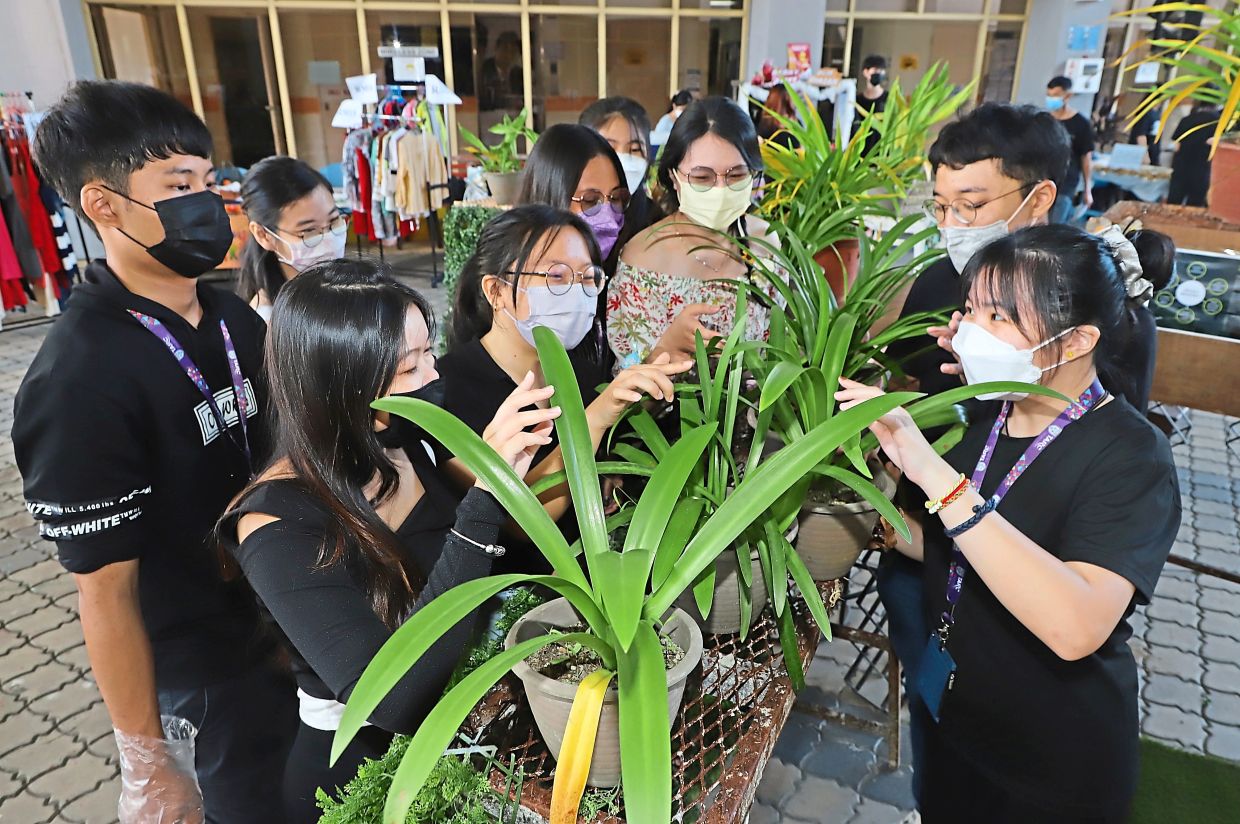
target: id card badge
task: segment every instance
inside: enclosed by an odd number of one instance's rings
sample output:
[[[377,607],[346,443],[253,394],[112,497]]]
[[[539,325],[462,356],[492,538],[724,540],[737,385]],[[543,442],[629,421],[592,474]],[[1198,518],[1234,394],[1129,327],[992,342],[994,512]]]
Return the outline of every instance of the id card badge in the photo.
[[[927,646],[920,662],[917,680],[920,695],[932,718],[936,723],[939,721],[942,701],[947,691],[951,689],[955,678],[956,664],[936,633],[932,633],[928,641]]]

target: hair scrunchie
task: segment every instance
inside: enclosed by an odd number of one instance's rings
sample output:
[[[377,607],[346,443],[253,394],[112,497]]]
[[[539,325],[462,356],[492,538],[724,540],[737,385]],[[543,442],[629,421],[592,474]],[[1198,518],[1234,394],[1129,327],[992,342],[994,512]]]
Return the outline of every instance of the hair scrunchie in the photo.
[[[1153,282],[1143,276],[1143,270],[1137,249],[1121,227],[1108,221],[1105,226],[1091,227],[1091,232],[1105,243],[1115,259],[1125,286],[1128,299],[1138,301],[1142,306],[1147,305],[1154,292]]]

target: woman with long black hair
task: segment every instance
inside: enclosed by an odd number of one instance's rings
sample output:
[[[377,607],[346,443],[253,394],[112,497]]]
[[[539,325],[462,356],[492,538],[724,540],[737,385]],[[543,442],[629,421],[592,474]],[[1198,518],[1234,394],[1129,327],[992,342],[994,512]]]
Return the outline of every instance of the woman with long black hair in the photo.
[[[475,254],[464,266],[459,280],[448,353],[442,358],[443,406],[479,432],[502,400],[527,371],[542,378],[532,331],[536,325],[550,328],[568,351],[586,407],[586,415],[595,449],[627,408],[644,397],[671,401],[674,390],[670,378],[692,367],[688,359],[673,363],[669,357],[627,368],[611,378],[598,309],[598,297],[606,282],[593,234],[581,218],[569,212],[540,205],[519,206],[493,219],[480,234]],[[558,450],[550,442],[539,453],[526,479],[531,482],[564,468]],[[571,531],[572,519],[563,518],[570,504],[566,485],[541,496],[549,513]],[[446,456],[448,469],[465,484],[473,479],[459,462]],[[505,564],[539,563],[541,556],[514,551]]]
[[[386,696],[341,758],[329,768],[330,744],[349,695],[372,657],[407,616],[458,584],[490,574],[504,512],[479,483],[463,499],[448,488],[415,427],[397,425],[369,406],[377,397],[417,392],[437,378],[432,350],[432,319],[425,300],[368,261],[340,260],[313,267],[281,288],[267,340],[266,365],[277,434],[273,461],[240,494],[218,526],[221,541],[288,642],[297,680],[301,723],[285,772],[283,791],[288,821],[317,821],[314,789],[344,786],[364,759],[382,756],[394,733],[412,733],[440,694],[470,636],[474,621],[468,618],[439,640]],[[524,375],[494,411],[482,436],[518,474],[525,474],[536,450],[547,443],[557,408],[546,408],[551,388],[535,388],[533,374]]]
[[[651,145],[651,126],[648,114],[643,106],[632,98],[621,96],[610,96],[594,102],[581,112],[578,122],[595,130],[604,138],[616,153],[624,171],[624,180],[632,198],[626,218],[632,234],[653,222],[655,207],[650,197],[646,180],[653,157]]]
[[[304,162],[287,156],[273,156],[258,162],[244,176],[241,192],[243,207],[249,220],[250,242],[244,247],[238,279],[238,292],[266,321],[270,321],[274,303],[285,283],[300,272],[317,263],[343,257],[348,223],[335,204],[331,185],[323,175]]]
[[[696,333],[707,339],[731,331],[735,318],[736,281],[748,280],[751,273],[746,238],[765,235],[766,223],[749,214],[763,162],[753,121],[735,102],[723,97],[711,97],[689,104],[672,129],[660,159],[658,174],[666,217],[637,235],[623,248],[607,297],[607,333],[611,348],[621,366],[643,362],[666,352],[674,359],[693,355]],[[770,309],[751,299],[745,324],[747,340],[763,340],[768,330]],[[771,284],[755,284],[773,300],[777,292]]]
[[[1167,439],[1106,382],[1131,335],[1133,290],[1124,271],[1134,252],[1063,224],[1029,227],[994,241],[975,254],[962,274],[966,313],[951,343],[969,383],[1008,380],[1042,384],[1063,398],[1021,393],[981,397],[997,401],[971,425],[958,445],[941,458],[901,408],[871,426],[886,454],[903,472],[899,501],[914,535],[896,549],[925,561],[924,590],[931,633],[917,671],[922,708],[931,718],[922,778],[921,811],[924,822],[983,821],[995,824],[1107,824],[1127,821],[1138,773],[1137,670],[1128,642],[1134,606],[1148,602],[1177,533],[1182,509],[1177,476]],[[843,380],[842,409],[882,393],[878,389]]]

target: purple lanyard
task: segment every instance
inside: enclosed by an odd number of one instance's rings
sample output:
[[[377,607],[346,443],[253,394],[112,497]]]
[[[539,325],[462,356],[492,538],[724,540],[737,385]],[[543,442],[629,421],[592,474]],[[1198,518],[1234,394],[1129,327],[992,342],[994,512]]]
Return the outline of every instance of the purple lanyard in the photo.
[[[1070,424],[1078,420],[1105,396],[1105,390],[1096,378],[1074,403],[1070,403],[1056,418],[1026,449],[1000,483],[991,499],[996,507],[1021,475]],[[968,567],[967,560],[957,544],[953,542],[946,594],[948,609],[942,613],[938,635],[944,644],[954,622],[954,611],[959,601]],[[998,415],[973,471],[971,481],[979,494],[1001,431],[1006,423],[1012,403],[1005,400]]]
[[[245,455],[248,464],[253,463],[248,440],[247,416],[249,405],[245,390],[244,380],[235,347],[225,321],[221,319],[219,324],[228,361],[241,431],[241,440],[235,437],[228,426],[202,373],[173,335],[160,320],[134,310],[129,310],[130,314],[165,345],[189,378],[204,396],[221,432],[229,437]]]

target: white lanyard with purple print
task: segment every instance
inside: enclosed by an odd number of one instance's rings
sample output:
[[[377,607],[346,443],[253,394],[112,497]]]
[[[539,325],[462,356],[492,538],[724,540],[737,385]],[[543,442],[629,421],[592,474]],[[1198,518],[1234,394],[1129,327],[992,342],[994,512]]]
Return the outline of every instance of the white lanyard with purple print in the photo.
[[[174,336],[158,319],[134,310],[128,310],[131,315],[162,342],[177,361],[187,376],[202,393],[222,433],[228,436],[247,458],[247,464],[253,464],[248,439],[247,417],[249,405],[245,390],[244,381],[235,347],[225,321],[221,319],[219,323],[227,358],[235,398],[241,432],[240,440],[232,433],[202,373]]]

